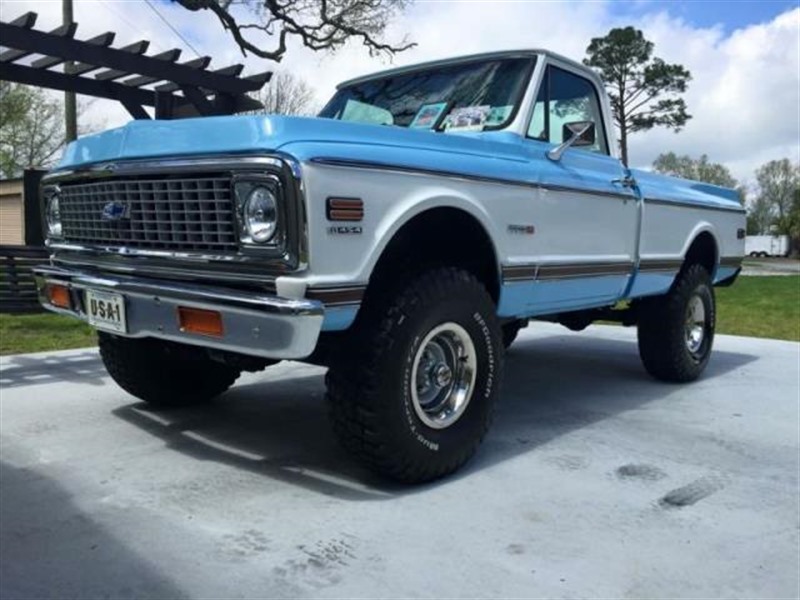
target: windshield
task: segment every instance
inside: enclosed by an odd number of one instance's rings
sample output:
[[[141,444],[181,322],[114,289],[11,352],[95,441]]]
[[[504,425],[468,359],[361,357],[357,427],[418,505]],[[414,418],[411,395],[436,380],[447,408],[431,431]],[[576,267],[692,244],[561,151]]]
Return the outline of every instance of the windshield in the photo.
[[[321,112],[320,117],[356,122],[424,129],[452,131],[500,129],[506,125],[515,114],[535,59],[529,57],[456,64],[371,80],[340,89]]]

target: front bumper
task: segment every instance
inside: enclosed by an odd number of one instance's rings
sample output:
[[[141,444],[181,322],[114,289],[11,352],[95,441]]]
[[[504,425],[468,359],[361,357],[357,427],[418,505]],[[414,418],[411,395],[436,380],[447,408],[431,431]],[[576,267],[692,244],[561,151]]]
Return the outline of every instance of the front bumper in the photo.
[[[85,308],[85,290],[116,293],[123,296],[127,318],[127,332],[120,335],[136,338],[150,337],[273,359],[301,359],[311,354],[316,346],[324,316],[324,307],[320,301],[291,299],[218,287],[169,282],[139,277],[99,275],[51,266],[43,266],[33,269],[40,301],[44,307],[52,311],[88,320]],[[176,316],[178,307],[197,308],[216,311],[221,314],[224,331],[223,336],[215,337],[183,331]],[[47,288],[52,284],[66,286],[70,293],[72,309],[61,308],[50,304]]]

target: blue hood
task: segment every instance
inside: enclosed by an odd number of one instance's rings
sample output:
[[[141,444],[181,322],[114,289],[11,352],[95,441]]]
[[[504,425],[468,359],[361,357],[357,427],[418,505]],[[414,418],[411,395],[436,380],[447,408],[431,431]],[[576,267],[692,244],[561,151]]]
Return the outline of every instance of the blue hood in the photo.
[[[267,151],[290,151],[292,145],[301,160],[312,147],[323,153],[327,144],[338,144],[411,149],[415,148],[468,156],[489,156],[520,160],[514,147],[520,140],[513,134],[494,132],[448,135],[428,131],[345,122],[328,119],[278,116],[227,116],[218,117],[161,121],[157,120],[133,121],[122,127],[79,139],[67,146],[58,168],[68,168],[99,162],[155,157],[242,153],[255,153]],[[465,143],[465,137],[471,138],[469,143]]]
[[[501,131],[491,132],[438,133],[432,131],[354,123],[328,119],[278,116],[228,116],[164,121],[152,120],[133,121],[122,127],[82,138],[67,147],[58,168],[68,169],[99,162],[165,157],[184,157],[193,155],[250,154],[281,151],[302,161],[321,157],[369,161],[419,169],[438,169],[447,172],[533,184],[541,182],[604,191],[617,191],[611,182],[612,178],[622,174],[621,170],[598,179],[598,168],[610,168],[597,162],[609,160],[590,153],[577,153],[571,167],[567,169],[544,159],[548,144],[531,140],[524,141],[515,134]],[[736,191],[640,171],[635,175],[645,196],[663,199],[738,206]]]

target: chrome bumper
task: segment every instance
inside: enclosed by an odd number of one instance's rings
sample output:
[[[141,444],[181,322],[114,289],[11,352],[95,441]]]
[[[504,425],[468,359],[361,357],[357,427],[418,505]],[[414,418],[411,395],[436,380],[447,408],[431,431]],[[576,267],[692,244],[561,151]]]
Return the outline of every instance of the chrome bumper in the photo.
[[[99,275],[49,266],[33,268],[41,304],[51,311],[88,320],[84,306],[86,289],[118,293],[124,297],[127,317],[127,332],[123,336],[138,338],[149,337],[274,359],[301,359],[311,354],[315,348],[324,318],[324,308],[322,302],[311,300],[298,300],[209,286],[200,286],[175,282],[166,282],[137,277]],[[222,316],[224,335],[220,337],[207,336],[183,331],[178,323],[177,306],[218,311]],[[69,287],[74,311],[50,305],[47,292],[47,284],[59,284]]]

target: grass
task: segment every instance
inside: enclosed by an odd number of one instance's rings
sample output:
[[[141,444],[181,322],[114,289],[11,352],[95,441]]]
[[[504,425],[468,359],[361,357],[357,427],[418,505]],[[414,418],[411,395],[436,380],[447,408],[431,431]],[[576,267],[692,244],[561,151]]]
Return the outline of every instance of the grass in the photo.
[[[96,345],[96,337],[92,328],[81,321],[70,317],[50,313],[40,314],[18,315],[0,314],[0,355],[78,348]]]
[[[740,277],[730,288],[716,288],[717,308],[717,332],[724,334],[800,341],[800,276],[766,276]]]
[[[800,341],[800,276],[764,276],[760,277],[740,277],[731,288],[716,288],[717,304],[717,333]],[[90,327],[76,319],[49,313],[44,314],[20,315],[0,314],[0,355],[84,347],[96,345],[96,336]]]

